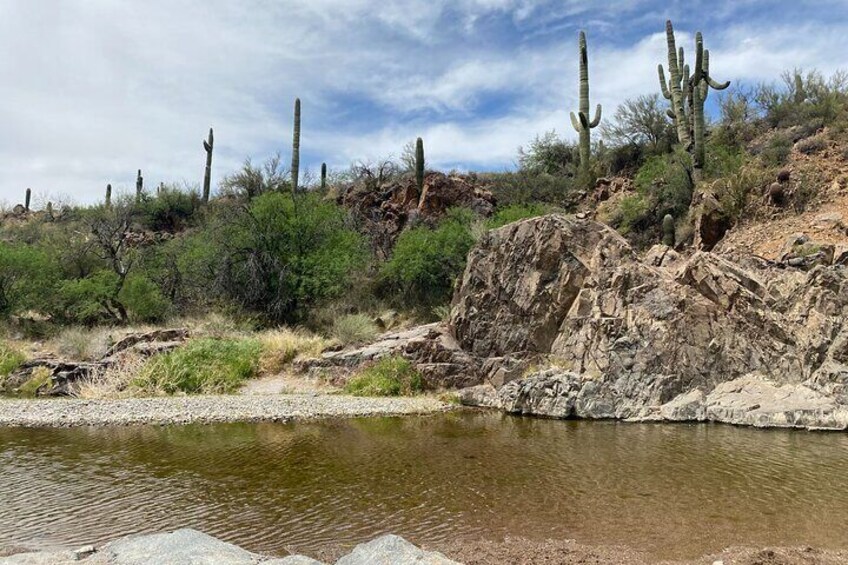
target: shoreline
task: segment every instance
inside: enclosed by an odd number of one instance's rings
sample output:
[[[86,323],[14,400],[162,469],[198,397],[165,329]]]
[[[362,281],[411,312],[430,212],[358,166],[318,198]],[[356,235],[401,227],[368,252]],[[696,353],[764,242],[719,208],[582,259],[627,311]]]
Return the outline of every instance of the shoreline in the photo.
[[[573,540],[534,540],[518,537],[507,537],[500,541],[487,540],[469,541],[460,540],[417,546],[398,536],[386,535],[353,547],[337,547],[310,557],[302,554],[279,557],[256,553],[195,530],[184,529],[168,532],[124,536],[98,546],[90,545],[74,549],[47,549],[0,547],[0,565],[62,565],[80,562],[95,565],[134,563],[141,561],[153,563],[175,558],[188,562],[197,560],[242,565],[254,564],[281,565],[327,565],[331,563],[350,565],[365,565],[375,562],[424,562],[436,565],[496,565],[504,563],[521,563],[525,565],[715,565],[832,565],[848,563],[848,550],[801,547],[761,547],[733,546],[711,554],[677,560],[659,559],[639,550],[625,546],[586,545]]]
[[[94,426],[174,425],[306,421],[319,419],[426,415],[444,412],[459,408],[430,397],[407,397],[385,398],[313,394],[291,394],[287,395],[247,396],[238,395],[136,398],[115,400],[57,399],[0,399],[0,428],[64,428]]]

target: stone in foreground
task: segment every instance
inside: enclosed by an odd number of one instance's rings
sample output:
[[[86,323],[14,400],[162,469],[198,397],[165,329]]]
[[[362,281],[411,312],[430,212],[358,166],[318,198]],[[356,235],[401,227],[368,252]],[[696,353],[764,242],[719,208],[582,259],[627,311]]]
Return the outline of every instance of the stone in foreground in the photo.
[[[424,551],[400,537],[393,535],[385,535],[368,543],[357,546],[352,553],[338,560],[336,565],[462,565],[438,553]]]

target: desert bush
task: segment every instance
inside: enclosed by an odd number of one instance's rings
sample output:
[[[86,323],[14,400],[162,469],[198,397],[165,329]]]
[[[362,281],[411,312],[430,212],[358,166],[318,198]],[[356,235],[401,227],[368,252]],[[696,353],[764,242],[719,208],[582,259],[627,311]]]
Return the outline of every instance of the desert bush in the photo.
[[[90,361],[101,358],[107,351],[112,344],[111,332],[110,328],[99,328],[69,327],[61,330],[48,344],[48,348],[61,356],[75,360]]]
[[[795,146],[796,150],[803,154],[809,155],[820,152],[827,148],[828,144],[824,136],[819,135],[800,140]]]
[[[43,312],[49,308],[53,301],[58,268],[48,255],[39,249],[22,244],[13,244],[0,241],[0,318],[19,313],[30,309]]]
[[[291,185],[289,178],[289,172],[283,167],[281,156],[277,154],[269,158],[261,165],[254,165],[250,159],[246,160],[240,170],[225,177],[220,184],[220,191],[225,196],[231,196],[248,199],[252,199],[265,194],[290,191]]]
[[[141,274],[135,274],[128,277],[118,293],[118,299],[127,309],[131,321],[140,322],[152,322],[161,321],[168,312],[170,305],[167,299],[163,297],[158,286]]]
[[[212,394],[233,393],[247,380],[257,375],[261,350],[261,343],[257,339],[229,340],[220,340],[203,338],[189,341],[186,345],[169,353],[157,356],[148,361],[133,382],[133,386],[145,392],[170,394],[181,393],[197,393]]]
[[[333,342],[325,338],[302,329],[279,328],[263,332],[257,336],[262,348],[259,364],[259,373],[272,375],[280,373],[287,366],[298,358],[316,358]]]
[[[764,149],[759,153],[759,157],[763,165],[770,167],[779,167],[786,163],[792,150],[793,142],[790,136],[785,133],[777,133],[770,138]]]
[[[543,174],[562,176],[574,174],[576,167],[579,163],[579,153],[577,147],[574,143],[567,142],[558,137],[555,131],[550,131],[541,136],[536,136],[527,149],[519,148],[518,162],[522,171],[536,175]]]
[[[12,372],[26,360],[25,355],[5,341],[0,341],[0,378],[7,376]]]
[[[144,227],[153,231],[174,233],[180,231],[190,224],[195,213],[200,207],[200,197],[196,191],[184,191],[172,186],[165,186],[160,188],[155,197],[151,196],[144,197],[137,207],[137,212]]]
[[[367,315],[359,313],[360,314],[349,314],[341,316],[335,319],[330,330],[330,334],[336,341],[345,346],[372,342],[379,334],[379,329],[374,322],[372,318]]]
[[[732,221],[736,221],[742,214],[750,196],[760,194],[770,177],[767,171],[755,165],[746,165],[735,173],[727,175],[714,183],[713,187],[724,211],[728,214]]]
[[[381,267],[380,276],[383,291],[409,304],[428,306],[445,303],[449,300],[455,279],[461,274],[465,266],[467,254],[474,242],[470,227],[474,217],[471,211],[463,209],[452,209],[436,228],[421,226],[405,232],[399,237],[391,258]]]
[[[21,396],[32,397],[36,396],[41,388],[46,386],[51,382],[52,372],[48,367],[36,367],[32,372],[28,380],[20,386],[17,391]]]
[[[666,114],[666,106],[658,94],[639,96],[635,98],[628,99],[618,106],[611,119],[603,122],[601,126],[601,135],[613,146],[624,146],[643,147],[648,154],[660,154],[668,152],[676,139],[673,126]]]
[[[346,393],[357,396],[412,396],[423,391],[423,382],[420,374],[415,368],[410,361],[398,356],[381,359],[349,380],[343,389]]]
[[[119,360],[108,368],[94,373],[76,383],[71,392],[76,398],[91,399],[115,399],[131,397],[133,393],[133,384],[139,376],[148,361],[144,357],[137,355],[122,355]]]
[[[215,275],[212,291],[271,322],[297,322],[304,319],[314,305],[345,293],[353,271],[366,264],[367,254],[363,237],[346,223],[347,215],[337,204],[323,201],[318,194],[269,193],[254,199],[249,207],[229,222],[211,226],[205,233],[213,243],[214,254],[201,253],[197,259],[211,263],[196,267]]]

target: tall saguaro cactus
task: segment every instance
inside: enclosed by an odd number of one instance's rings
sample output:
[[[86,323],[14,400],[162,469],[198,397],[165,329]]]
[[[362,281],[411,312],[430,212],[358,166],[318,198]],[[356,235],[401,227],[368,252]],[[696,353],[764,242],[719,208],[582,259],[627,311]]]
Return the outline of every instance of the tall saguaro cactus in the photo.
[[[327,165],[326,163],[322,163],[321,168],[321,189],[322,191],[326,190],[327,182]]]
[[[671,109],[668,115],[674,120],[680,143],[693,154],[694,172],[696,180],[700,179],[705,161],[705,153],[706,125],[704,107],[710,89],[723,90],[729,87],[730,82],[719,83],[712,79],[709,68],[709,51],[704,49],[701,31],[696,34],[696,54],[695,67],[690,71],[689,65],[685,64],[683,47],[677,49],[672,23],[667,20],[666,27],[670,79],[667,83],[662,65],[657,66],[663,96],[671,102]]]
[[[105,198],[105,206],[106,210],[111,208],[112,190],[112,186],[111,184],[107,184]]]
[[[137,173],[136,186],[136,201],[138,204],[141,200],[143,192],[143,180],[142,171],[139,169]]]
[[[209,200],[211,188],[211,173],[214,142],[214,133],[212,128],[210,128],[207,140],[204,140],[203,144],[206,154],[206,161],[203,184],[203,191],[202,195],[203,203],[208,204]]]
[[[416,141],[415,162],[415,166],[416,184],[420,195],[423,191],[425,172],[425,160],[423,139],[419,136]]]
[[[588,64],[588,52],[585,32],[581,31],[579,35],[579,55],[580,59],[579,74],[579,103],[578,114],[570,113],[573,128],[579,133],[579,149],[581,170],[588,170],[591,153],[591,130],[599,125],[602,113],[602,108],[600,104],[597,105],[594,119],[589,119],[590,110]]]
[[[30,210],[31,200],[31,196],[32,192],[30,188],[27,188],[25,194],[25,203],[24,205],[25,211],[29,212]]]
[[[705,147],[706,137],[706,127],[704,109],[705,104],[710,88],[717,90],[724,90],[730,86],[730,82],[719,83],[712,79],[709,69],[710,59],[709,50],[704,49],[702,35],[699,31],[696,35],[696,59],[695,68],[691,80],[691,89],[690,94],[692,101],[694,140],[694,169],[696,180],[700,180],[701,175],[705,162],[706,151]]]
[[[685,63],[683,48],[677,49],[672,21],[668,20],[666,24],[666,33],[668,53],[669,81],[667,82],[662,64],[658,64],[658,75],[663,96],[672,103],[669,115],[673,120],[677,130],[679,142],[689,150],[692,143],[692,136],[690,132],[690,125],[686,110],[686,103],[688,95],[689,68]]]
[[[291,175],[292,183],[292,191],[296,192],[298,188],[299,176],[300,152],[301,118],[301,102],[298,97],[295,101],[294,112],[294,125],[292,155]]]

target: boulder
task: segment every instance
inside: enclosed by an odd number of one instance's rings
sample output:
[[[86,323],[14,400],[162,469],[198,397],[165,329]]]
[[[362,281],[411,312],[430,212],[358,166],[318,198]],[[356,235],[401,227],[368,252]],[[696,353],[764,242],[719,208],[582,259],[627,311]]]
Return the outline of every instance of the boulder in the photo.
[[[393,535],[385,535],[370,542],[357,546],[352,553],[337,560],[336,565],[462,565],[437,552],[426,552],[400,537]]]
[[[464,404],[500,405],[508,412],[559,417],[688,420],[710,420],[753,425],[842,428],[848,393],[848,330],[843,322],[848,314],[848,272],[844,267],[816,265],[807,273],[750,258],[744,261],[708,252],[698,252],[685,259],[679,256],[667,263],[655,249],[643,261],[608,227],[590,220],[555,215],[522,221],[493,232],[470,253],[467,267],[454,298],[451,323],[460,346],[479,357],[531,359],[538,370],[488,382],[498,391],[498,401],[478,388],[461,395]],[[747,411],[745,402],[752,399],[762,408]],[[764,381],[750,382],[750,375],[763,375]],[[748,384],[736,392],[728,383]]]

